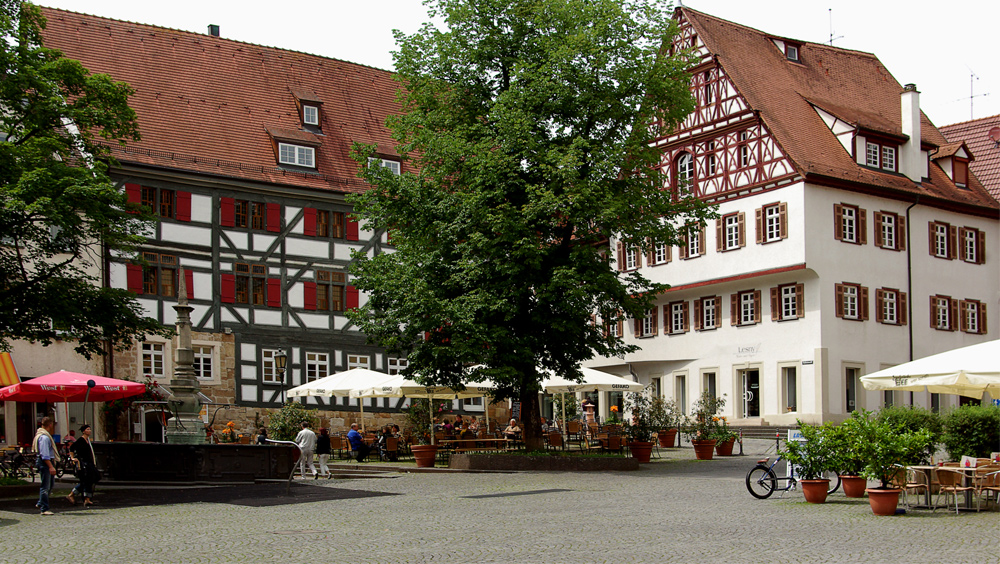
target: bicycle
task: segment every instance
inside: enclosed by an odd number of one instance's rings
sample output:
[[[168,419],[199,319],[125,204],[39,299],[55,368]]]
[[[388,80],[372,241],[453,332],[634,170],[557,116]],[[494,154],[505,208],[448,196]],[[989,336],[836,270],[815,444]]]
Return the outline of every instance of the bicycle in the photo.
[[[796,489],[798,479],[793,475],[778,477],[775,473],[774,468],[783,458],[779,453],[769,466],[770,457],[758,460],[756,465],[746,475],[746,486],[751,495],[758,499],[767,499],[777,490],[781,491],[783,496],[785,492]],[[825,471],[821,477],[830,480],[831,487],[827,490],[828,495],[837,491],[842,483],[838,473],[831,471]],[[775,449],[777,453],[780,446],[780,437],[776,437]],[[780,481],[784,481],[786,485],[782,488],[777,486]]]

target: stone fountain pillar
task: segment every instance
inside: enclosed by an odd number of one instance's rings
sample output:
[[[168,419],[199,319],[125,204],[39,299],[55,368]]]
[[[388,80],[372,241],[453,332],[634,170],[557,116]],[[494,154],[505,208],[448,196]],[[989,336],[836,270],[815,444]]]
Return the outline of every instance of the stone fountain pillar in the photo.
[[[171,444],[206,444],[206,435],[200,414],[201,404],[198,396],[200,389],[194,370],[191,331],[192,327],[190,315],[193,309],[188,303],[184,272],[182,266],[178,271],[178,301],[174,308],[177,313],[176,327],[179,345],[176,351],[173,374],[169,384],[172,395],[167,399],[173,418],[168,424],[166,432],[167,442]]]

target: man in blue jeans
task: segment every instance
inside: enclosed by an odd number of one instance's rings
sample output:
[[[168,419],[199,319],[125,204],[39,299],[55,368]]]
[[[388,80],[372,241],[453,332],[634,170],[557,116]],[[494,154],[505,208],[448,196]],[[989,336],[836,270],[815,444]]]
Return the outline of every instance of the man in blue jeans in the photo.
[[[365,443],[363,438],[358,429],[358,423],[352,423],[350,427],[351,429],[348,433],[347,438],[351,445],[351,449],[356,453],[357,462],[363,462],[368,455],[371,448]]]
[[[54,515],[49,509],[49,494],[53,486],[56,473],[56,463],[60,458],[55,449],[52,434],[54,430],[54,420],[50,417],[44,417],[33,441],[32,450],[37,453],[36,464],[41,480],[39,499],[35,506],[40,509],[41,515]]]

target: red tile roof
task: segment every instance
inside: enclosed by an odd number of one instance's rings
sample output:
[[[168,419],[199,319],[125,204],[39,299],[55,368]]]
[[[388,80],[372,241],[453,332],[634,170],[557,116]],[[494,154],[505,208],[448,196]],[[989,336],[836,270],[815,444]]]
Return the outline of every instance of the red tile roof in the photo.
[[[129,104],[137,113],[142,139],[115,155],[120,162],[163,167],[284,185],[344,192],[361,192],[368,186],[356,177],[357,164],[348,156],[352,143],[378,144],[380,155],[395,156],[395,145],[384,123],[388,114],[400,112],[396,96],[398,85],[387,71],[343,61],[183,31],[104,18],[43,7],[49,25],[42,35],[46,46],[62,50],[67,57],[79,60],[92,72],[108,73],[113,79],[129,83],[136,91]],[[280,169],[269,132],[287,139],[318,140],[316,173]],[[322,102],[322,135],[303,130],[295,98]]]
[[[987,188],[993,197],[1000,201],[1000,145],[989,138],[989,133],[992,128],[996,127],[1000,128],[1000,115],[988,117],[944,126],[940,128],[945,137],[954,142],[964,141],[966,145],[972,153],[974,160],[970,163],[970,167],[974,174]]]
[[[799,41],[799,62],[789,61],[773,42],[775,36],[683,7],[680,11],[750,105],[755,110],[799,171],[812,180],[855,186],[908,198],[915,194],[948,201],[941,204],[990,209],[980,211],[994,216],[999,206],[978,181],[970,178],[969,189],[959,188],[933,163],[929,181],[916,184],[903,175],[883,172],[858,165],[826,126],[813,107],[817,106],[861,128],[905,139],[901,123],[901,86],[873,54]],[[945,145],[947,140],[922,113],[921,126],[922,143],[935,147]]]

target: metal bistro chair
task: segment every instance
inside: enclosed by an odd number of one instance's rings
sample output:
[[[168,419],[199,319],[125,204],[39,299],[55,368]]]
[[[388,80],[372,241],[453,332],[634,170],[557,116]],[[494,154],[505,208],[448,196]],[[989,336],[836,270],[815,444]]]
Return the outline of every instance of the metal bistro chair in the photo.
[[[945,502],[947,507],[948,494],[954,497],[956,514],[959,512],[958,498],[958,494],[975,491],[974,487],[961,485],[964,477],[964,475],[961,471],[948,469],[943,467],[937,470],[938,480],[940,484],[940,491],[938,495],[939,502],[941,495],[945,495]]]
[[[547,434],[548,446],[553,449],[565,450],[565,446],[562,435],[556,432]]]
[[[989,507],[990,496],[995,494],[994,503],[1000,508],[1000,470],[995,467],[990,467],[991,471],[981,476],[977,476],[978,482],[976,486],[977,498],[977,507],[984,493],[986,495],[987,510]]]
[[[899,466],[891,481],[892,485],[902,490],[904,504],[909,511],[910,505],[908,499],[908,494],[926,492],[928,485],[917,479],[915,472],[905,467]]]
[[[566,425],[567,443],[571,444],[575,442],[579,445],[582,451],[584,439],[582,425],[581,421],[568,421]]]
[[[344,441],[343,437],[339,436],[334,436],[330,436],[330,441],[331,453],[336,452],[338,457],[339,458],[343,459],[345,455],[344,448]]]
[[[389,461],[397,461],[399,456],[399,439],[392,437],[387,437],[382,460]]]

